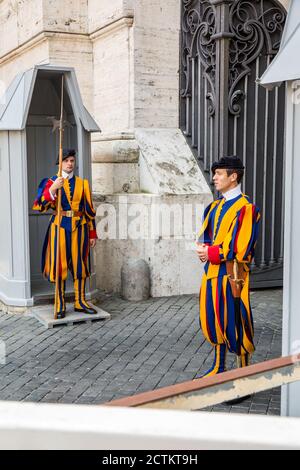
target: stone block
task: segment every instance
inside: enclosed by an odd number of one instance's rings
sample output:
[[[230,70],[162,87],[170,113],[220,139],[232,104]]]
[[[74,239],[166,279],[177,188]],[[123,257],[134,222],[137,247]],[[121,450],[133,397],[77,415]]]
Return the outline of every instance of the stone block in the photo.
[[[107,320],[111,318],[110,314],[99,308],[96,306],[92,306],[97,310],[97,314],[93,315],[88,315],[80,313],[74,312],[70,306],[71,305],[66,305],[67,312],[66,317],[63,319],[54,320],[53,307],[51,304],[50,306],[45,306],[33,307],[28,315],[30,315],[34,317],[48,329],[50,329],[56,326],[68,325],[71,326],[76,323],[89,322],[103,320]]]
[[[92,164],[93,184],[93,191],[98,194],[102,194],[129,193],[134,193],[139,192],[140,185],[139,182],[139,168],[138,164],[131,163],[121,164],[102,163],[102,164]]]
[[[94,62],[94,117],[99,123],[103,133],[122,131],[128,129],[133,128],[133,117],[134,95],[133,86],[134,80],[133,73],[132,52],[133,48],[132,41],[133,41],[131,25],[125,22],[119,29],[113,30],[106,34],[100,35],[93,40]]]
[[[144,260],[140,259],[129,259],[122,265],[121,275],[122,295],[123,299],[136,302],[149,299],[150,294],[150,270],[148,264]]]

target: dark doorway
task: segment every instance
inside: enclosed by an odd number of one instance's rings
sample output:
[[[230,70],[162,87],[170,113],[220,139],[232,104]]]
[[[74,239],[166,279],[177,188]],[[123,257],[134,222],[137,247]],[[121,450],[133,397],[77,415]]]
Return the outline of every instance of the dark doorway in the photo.
[[[61,74],[47,71],[39,71],[34,89],[26,127],[27,145],[29,212],[30,247],[31,287],[31,293],[35,302],[53,294],[53,287],[42,277],[41,268],[41,257],[43,244],[50,217],[49,213],[41,214],[32,210],[32,205],[35,198],[38,186],[43,178],[50,177],[57,173],[56,159],[58,154],[59,142],[59,134],[57,129],[54,133],[51,117],[59,118],[60,112]],[[64,146],[78,149],[77,132],[77,127],[70,99],[67,91],[65,88],[64,109],[67,123],[64,133]]]

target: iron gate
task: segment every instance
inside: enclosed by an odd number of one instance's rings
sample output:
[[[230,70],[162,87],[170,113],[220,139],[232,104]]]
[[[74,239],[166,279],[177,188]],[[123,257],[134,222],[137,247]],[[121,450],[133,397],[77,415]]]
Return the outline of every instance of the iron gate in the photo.
[[[247,169],[242,189],[260,207],[262,214],[261,231],[253,268],[252,287],[282,286],[283,247],[284,189],[283,185],[284,157],[285,84],[273,91],[264,90],[256,81],[261,76],[278,52],[286,18],[286,11],[278,0],[182,0],[181,31],[180,126],[207,179],[210,183],[210,165],[222,155],[239,155]]]

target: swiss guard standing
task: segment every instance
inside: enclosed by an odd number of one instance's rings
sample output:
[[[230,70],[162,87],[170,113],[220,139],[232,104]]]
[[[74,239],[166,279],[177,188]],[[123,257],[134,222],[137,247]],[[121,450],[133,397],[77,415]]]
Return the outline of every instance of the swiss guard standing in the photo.
[[[252,315],[249,296],[249,278],[250,264],[253,258],[259,230],[260,211],[241,190],[241,183],[244,173],[244,165],[238,157],[232,156],[222,158],[212,165],[213,179],[216,190],[223,195],[212,203],[204,210],[203,224],[199,236],[197,253],[201,261],[206,263],[200,293],[200,322],[204,337],[214,346],[214,361],[211,368],[200,377],[206,377],[221,373],[226,370],[225,360],[227,350],[237,355],[241,367],[248,366],[251,355],[255,349],[253,340],[254,332]]]
[[[44,213],[50,209],[54,211],[46,234],[42,256],[42,271],[45,277],[52,283],[56,283],[56,260],[57,250],[56,245],[57,229],[59,224],[57,212],[57,193],[61,188],[61,217],[59,237],[60,257],[58,288],[58,298],[56,304],[56,317],[60,319],[65,317],[66,310],[65,305],[65,283],[70,269],[74,282],[75,304],[75,311],[87,314],[97,314],[96,310],[87,303],[85,297],[85,291],[86,279],[90,277],[89,255],[90,249],[95,247],[97,238],[95,222],[95,211],[92,204],[91,193],[88,181],[74,175],[76,163],[76,152],[72,149],[64,149],[62,161],[62,177],[55,176],[43,180],[39,185],[37,197],[34,203],[33,209]]]

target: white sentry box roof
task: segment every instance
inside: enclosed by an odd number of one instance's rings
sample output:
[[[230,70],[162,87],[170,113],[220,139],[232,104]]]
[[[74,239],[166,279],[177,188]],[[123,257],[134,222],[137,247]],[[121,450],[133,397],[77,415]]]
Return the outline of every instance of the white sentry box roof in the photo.
[[[282,38],[280,50],[273,61],[259,81],[259,83],[267,88],[271,89],[275,86],[279,86],[282,82],[300,79],[300,63],[299,59],[300,43],[300,0],[291,0],[288,16]]]
[[[55,75],[65,73],[66,85],[68,89],[75,115],[79,118],[84,129],[89,132],[100,132],[100,129],[95,121],[83,104],[79,88],[74,69],[66,67],[60,67],[48,65],[38,65],[33,68],[16,76],[11,84],[6,91],[0,102],[0,130],[24,130],[26,126],[32,96],[38,73],[44,73],[48,75],[54,74]]]

